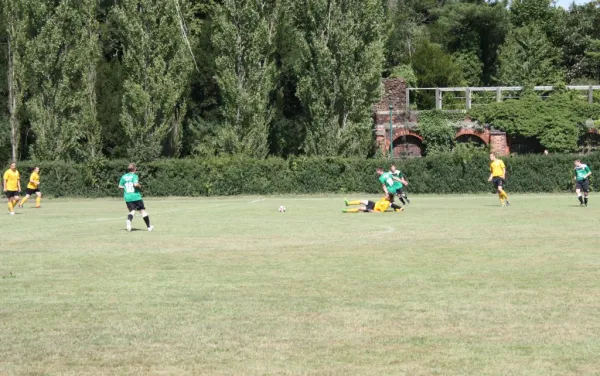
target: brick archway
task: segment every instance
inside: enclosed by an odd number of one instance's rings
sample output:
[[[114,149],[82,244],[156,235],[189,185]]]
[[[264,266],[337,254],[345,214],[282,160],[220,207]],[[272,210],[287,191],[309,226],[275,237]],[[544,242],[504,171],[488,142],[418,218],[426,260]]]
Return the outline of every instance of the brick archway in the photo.
[[[397,139],[403,136],[410,136],[416,138],[421,142],[423,141],[423,137],[419,134],[415,132],[405,128],[395,128],[393,134],[394,143],[396,143]]]
[[[489,129],[479,130],[468,128],[461,128],[456,134],[454,138],[456,141],[460,138],[466,138],[475,137],[481,140],[485,145],[489,145],[490,141],[490,133]]]
[[[395,158],[406,157],[419,157],[423,155],[424,147],[422,141],[422,137],[414,133],[408,132],[406,134],[402,135],[395,138],[393,142],[393,155]]]

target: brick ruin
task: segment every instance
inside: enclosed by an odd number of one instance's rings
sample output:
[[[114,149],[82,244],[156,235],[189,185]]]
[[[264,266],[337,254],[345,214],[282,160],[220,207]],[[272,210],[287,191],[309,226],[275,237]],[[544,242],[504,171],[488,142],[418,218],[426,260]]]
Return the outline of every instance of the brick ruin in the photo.
[[[416,130],[418,122],[418,111],[412,111],[406,107],[406,84],[404,80],[398,79],[387,79],[382,82],[384,92],[381,100],[373,108],[373,114],[375,125],[375,132],[377,143],[382,150],[387,153],[390,149],[390,103],[392,107],[392,125],[393,151],[394,157],[417,157],[423,155],[423,139]],[[484,126],[483,130],[468,118],[464,119],[463,125],[454,136],[455,142],[472,142],[485,144],[491,147],[492,152],[502,155],[506,155],[510,153],[509,141],[505,132],[494,130]]]

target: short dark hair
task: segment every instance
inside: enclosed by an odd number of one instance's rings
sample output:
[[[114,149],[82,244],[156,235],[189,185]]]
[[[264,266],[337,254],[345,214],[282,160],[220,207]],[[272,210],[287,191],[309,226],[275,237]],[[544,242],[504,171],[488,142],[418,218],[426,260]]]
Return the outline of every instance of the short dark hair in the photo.
[[[136,170],[136,166],[135,163],[130,163],[128,166],[128,172],[134,172]]]

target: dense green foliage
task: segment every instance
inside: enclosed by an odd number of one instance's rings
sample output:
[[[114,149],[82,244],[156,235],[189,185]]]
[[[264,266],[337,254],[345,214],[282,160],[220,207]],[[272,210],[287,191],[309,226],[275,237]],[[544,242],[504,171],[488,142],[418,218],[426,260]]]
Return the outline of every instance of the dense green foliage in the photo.
[[[375,172],[375,167],[382,166],[387,169],[392,161],[382,159],[307,157],[286,159],[278,158],[256,159],[237,157],[222,157],[210,159],[164,159],[141,165],[139,173],[145,195],[162,196],[187,196],[253,194],[332,193],[357,192],[378,193],[380,189]],[[491,191],[491,185],[487,182],[489,160],[486,150],[462,149],[450,154],[438,154],[421,158],[396,161],[397,166],[408,176],[410,193],[474,193]],[[79,164],[60,162],[22,162],[17,166],[22,173],[22,183],[27,180],[31,166],[40,165],[42,173],[42,191],[47,196],[75,196],[96,197],[121,195],[117,185],[119,177],[125,172],[127,161],[101,161]],[[572,164],[577,156],[568,154],[516,156],[505,158],[507,169],[507,190],[511,192],[562,192],[573,188]],[[600,153],[586,155],[584,162],[588,163],[593,171],[600,170]]]
[[[595,120],[600,119],[600,104],[590,104],[573,97],[573,93],[556,94],[545,100],[533,95],[527,95],[518,100],[508,100],[501,103],[495,103],[473,109],[469,115],[483,124],[488,124],[497,129],[505,131],[512,135],[537,138],[543,147],[553,152],[571,152],[577,150],[580,137],[589,129],[585,126],[589,119]]]
[[[381,78],[404,77],[412,87],[556,84],[591,84],[600,82],[600,2],[556,8],[551,0],[452,0],[448,1],[426,0],[252,0],[81,0],[0,0],[0,159],[66,160],[83,163],[99,158],[147,160],[164,157],[243,155],[255,158],[299,156],[368,156],[373,155],[372,106],[381,96]],[[546,125],[557,128],[535,133],[551,150],[573,150],[574,125],[547,121]],[[419,92],[411,105],[421,110],[435,107],[431,92]],[[445,94],[445,108],[455,108],[456,94]],[[572,119],[571,114],[554,112],[554,119]]]

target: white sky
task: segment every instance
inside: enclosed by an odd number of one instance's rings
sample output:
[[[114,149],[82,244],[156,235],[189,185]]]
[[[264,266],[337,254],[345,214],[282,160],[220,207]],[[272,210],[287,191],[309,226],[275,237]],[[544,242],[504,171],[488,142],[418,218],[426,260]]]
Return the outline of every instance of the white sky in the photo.
[[[590,0],[557,0],[557,5],[564,7],[566,10],[573,2],[573,1],[577,4],[584,4],[590,2]]]

